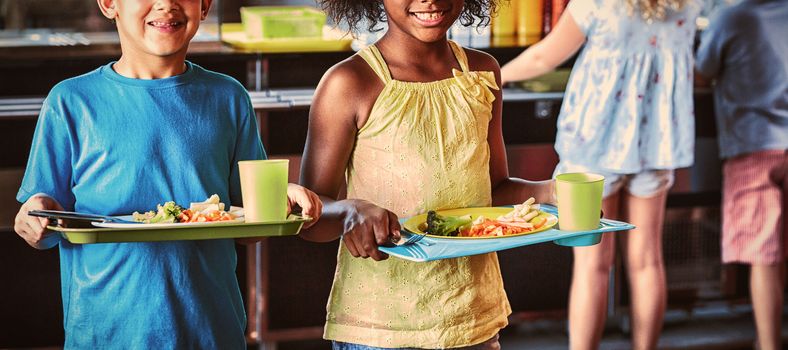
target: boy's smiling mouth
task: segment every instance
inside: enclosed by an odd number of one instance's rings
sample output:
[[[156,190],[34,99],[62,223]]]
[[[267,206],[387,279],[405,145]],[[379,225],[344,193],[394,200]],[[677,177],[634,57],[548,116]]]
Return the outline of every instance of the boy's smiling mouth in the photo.
[[[147,25],[151,26],[161,31],[167,32],[171,32],[176,30],[184,25],[184,21],[170,20],[155,20],[147,22]]]

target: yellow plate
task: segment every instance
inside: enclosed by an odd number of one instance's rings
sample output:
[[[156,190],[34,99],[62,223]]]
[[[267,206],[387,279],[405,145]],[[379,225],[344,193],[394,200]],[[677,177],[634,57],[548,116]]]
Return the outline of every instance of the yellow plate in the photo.
[[[349,35],[343,36],[333,31],[330,32],[322,38],[298,38],[276,39],[251,39],[247,37],[240,23],[226,23],[221,25],[221,40],[231,45],[236,48],[255,52],[268,53],[318,52],[331,51],[349,51],[353,40]]]
[[[495,219],[510,212],[514,208],[494,207],[479,207],[477,208],[469,208],[442,210],[437,211],[438,214],[446,216],[459,216],[470,215],[473,220],[481,216],[490,219]],[[458,237],[440,236],[427,234],[427,237],[442,239],[489,239],[513,237],[531,234],[547,230],[556,225],[558,220],[555,215],[541,211],[535,218],[547,217],[547,222],[541,227],[537,229],[517,234],[502,236],[463,237]],[[406,220],[403,226],[407,231],[418,234],[423,234],[426,227],[426,223],[427,213],[415,216]]]

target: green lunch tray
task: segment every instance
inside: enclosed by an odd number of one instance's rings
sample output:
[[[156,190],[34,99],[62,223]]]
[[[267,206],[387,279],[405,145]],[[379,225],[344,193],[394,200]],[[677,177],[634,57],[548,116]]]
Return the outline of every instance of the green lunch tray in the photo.
[[[304,223],[313,220],[309,218],[304,218],[299,216],[291,215],[287,220],[255,223],[249,223],[236,221],[232,222],[221,222],[194,224],[178,224],[165,227],[158,227],[154,224],[129,224],[134,228],[71,228],[56,226],[48,226],[49,230],[59,232],[67,241],[76,244],[171,241],[178,240],[194,240],[217,239],[263,237],[290,236],[298,234]]]

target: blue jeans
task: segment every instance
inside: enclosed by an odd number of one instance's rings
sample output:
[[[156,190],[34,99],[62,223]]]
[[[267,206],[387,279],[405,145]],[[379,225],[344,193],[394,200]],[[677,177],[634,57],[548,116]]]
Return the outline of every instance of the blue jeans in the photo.
[[[383,348],[359,344],[339,342],[337,341],[332,341],[332,349],[335,350],[422,350],[424,349],[412,348]],[[480,344],[458,348],[452,348],[452,350],[500,350],[499,336],[497,334],[490,339]]]

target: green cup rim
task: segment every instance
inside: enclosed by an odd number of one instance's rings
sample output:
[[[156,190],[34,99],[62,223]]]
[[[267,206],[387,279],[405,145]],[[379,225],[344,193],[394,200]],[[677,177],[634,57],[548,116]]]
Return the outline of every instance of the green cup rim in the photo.
[[[289,162],[289,159],[260,159],[256,160],[244,160],[238,161],[239,164],[242,163],[263,162],[274,163],[278,163]]]
[[[594,183],[604,181],[604,176],[599,174],[588,172],[572,172],[570,173],[564,173],[556,175],[555,179],[558,181],[572,183]],[[586,180],[573,180],[565,179],[565,177],[572,176],[574,175],[582,175],[586,177]]]

